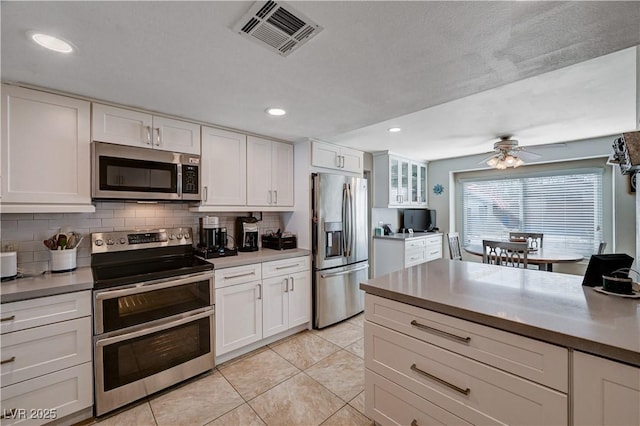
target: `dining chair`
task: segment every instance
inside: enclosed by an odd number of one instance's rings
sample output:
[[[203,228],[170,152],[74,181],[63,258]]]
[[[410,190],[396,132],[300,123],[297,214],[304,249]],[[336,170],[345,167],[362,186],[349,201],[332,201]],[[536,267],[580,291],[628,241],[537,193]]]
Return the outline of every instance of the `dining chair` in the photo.
[[[526,240],[529,249],[535,249],[542,248],[543,240],[543,233],[519,232],[509,232],[509,239],[510,241]]]
[[[528,261],[527,254],[528,250],[528,246],[526,242],[509,242],[501,241],[483,240],[483,263],[527,269]]]
[[[447,237],[449,246],[450,259],[454,260],[462,260],[461,249],[459,239],[459,235],[457,232],[447,233]]]
[[[607,243],[603,241],[604,242],[600,242],[599,245],[598,249],[597,254],[603,254],[605,249],[606,249]]]

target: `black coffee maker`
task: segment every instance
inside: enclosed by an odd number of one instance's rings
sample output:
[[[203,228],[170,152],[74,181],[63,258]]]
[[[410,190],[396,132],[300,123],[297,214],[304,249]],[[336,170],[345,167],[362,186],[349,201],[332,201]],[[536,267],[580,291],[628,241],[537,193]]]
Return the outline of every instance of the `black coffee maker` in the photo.
[[[237,255],[237,249],[232,249],[227,247],[228,242],[227,231],[226,227],[219,226],[219,221],[217,217],[209,216],[199,218],[199,223],[200,227],[199,231],[200,235],[198,246],[195,251],[196,255],[205,258],[213,258],[233,255]]]
[[[236,240],[239,252],[249,252],[258,250],[258,236],[259,232],[258,228],[257,219],[253,217],[237,217],[236,222]]]

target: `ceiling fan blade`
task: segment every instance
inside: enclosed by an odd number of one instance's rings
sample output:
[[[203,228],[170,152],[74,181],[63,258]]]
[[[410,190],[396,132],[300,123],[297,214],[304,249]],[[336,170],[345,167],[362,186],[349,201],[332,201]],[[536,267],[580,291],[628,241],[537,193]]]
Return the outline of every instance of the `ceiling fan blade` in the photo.
[[[521,149],[514,153],[520,157],[524,160],[532,160],[537,159],[542,157],[541,155],[524,149]]]
[[[476,164],[486,164],[487,161],[497,155],[498,154],[494,152],[494,153],[480,161]]]

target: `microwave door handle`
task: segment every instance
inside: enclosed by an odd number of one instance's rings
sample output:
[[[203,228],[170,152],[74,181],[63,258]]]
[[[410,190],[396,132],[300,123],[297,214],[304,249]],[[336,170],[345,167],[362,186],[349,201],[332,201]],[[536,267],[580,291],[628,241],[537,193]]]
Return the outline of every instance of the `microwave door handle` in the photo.
[[[183,187],[182,182],[182,164],[178,164],[177,167],[177,192],[178,198],[182,198]]]

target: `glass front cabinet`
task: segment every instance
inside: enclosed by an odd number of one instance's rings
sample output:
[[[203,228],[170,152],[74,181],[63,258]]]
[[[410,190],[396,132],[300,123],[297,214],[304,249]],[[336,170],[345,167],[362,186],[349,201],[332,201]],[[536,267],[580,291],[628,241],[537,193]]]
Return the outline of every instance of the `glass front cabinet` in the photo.
[[[374,175],[375,179],[374,190],[374,207],[381,207],[385,208],[392,207],[427,206],[427,163],[418,162],[384,152],[374,155]]]

